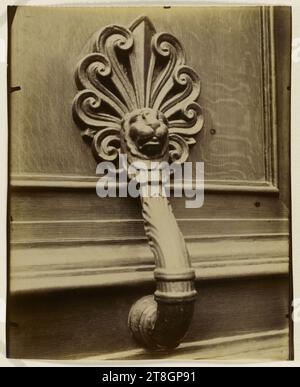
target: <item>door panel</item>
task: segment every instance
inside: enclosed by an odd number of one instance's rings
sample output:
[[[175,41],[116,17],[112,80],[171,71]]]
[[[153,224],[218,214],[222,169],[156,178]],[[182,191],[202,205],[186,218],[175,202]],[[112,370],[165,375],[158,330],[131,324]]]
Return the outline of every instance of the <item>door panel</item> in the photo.
[[[187,63],[195,69],[201,80],[201,95],[198,101],[204,110],[205,123],[190,154],[190,161],[205,161],[205,202],[202,208],[192,210],[185,208],[185,198],[171,198],[172,207],[186,241],[196,273],[198,296],[193,323],[183,345],[173,356],[185,356],[189,359],[208,358],[256,358],[287,359],[288,353],[290,233],[289,128],[290,36],[290,8],[263,7],[135,8],[75,8],[18,7],[13,19],[10,34],[10,87],[21,87],[10,94],[10,290],[8,322],[10,356],[29,358],[76,358],[100,356],[122,358],[143,358],[156,357],[140,350],[130,336],[127,326],[128,313],[133,302],[142,296],[153,292],[153,276],[154,260],[145,237],[139,200],[129,198],[98,198],[95,191],[96,163],[72,118],[72,101],[76,92],[74,69],[79,59],[89,51],[92,34],[111,23],[128,25],[140,15],[148,15],[158,31],[169,31],[180,40],[187,54]],[[206,350],[199,356],[199,347]]]

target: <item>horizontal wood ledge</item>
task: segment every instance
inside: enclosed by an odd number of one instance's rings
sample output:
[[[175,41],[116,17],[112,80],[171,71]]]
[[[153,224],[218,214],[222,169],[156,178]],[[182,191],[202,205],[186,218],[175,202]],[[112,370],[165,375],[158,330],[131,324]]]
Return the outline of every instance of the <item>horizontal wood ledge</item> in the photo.
[[[92,189],[96,190],[96,183],[101,177],[89,176],[88,177],[82,176],[67,176],[45,175],[12,175],[10,186],[17,189],[28,188],[57,188],[80,189]],[[273,194],[280,193],[278,187],[267,181],[254,181],[232,180],[216,181],[207,179],[205,183],[205,192],[242,192],[273,193]],[[191,182],[191,186],[195,188],[195,182]],[[173,187],[174,183],[170,186]]]
[[[146,242],[140,243],[134,243],[125,242],[121,244],[107,243],[75,246],[69,245],[59,247],[49,246],[14,246],[11,250],[11,291],[16,292],[63,289],[68,288],[134,285],[154,281],[153,276],[154,264],[152,254]],[[262,235],[258,236],[241,236],[237,238],[188,240],[187,244],[196,273],[197,280],[205,280],[274,275],[287,275],[289,271],[289,249],[288,236],[280,235]]]
[[[98,356],[81,357],[80,361],[93,363],[103,360],[113,361],[122,360],[154,360],[159,358],[160,360],[184,360],[221,361],[225,360],[244,361],[263,361],[288,360],[289,354],[289,332],[287,328],[283,330],[271,331],[219,338],[182,344],[171,355],[170,353],[155,355],[141,349],[133,350]]]
[[[78,242],[87,243],[97,241],[101,242],[110,241],[115,242],[118,240],[126,243],[127,240],[145,240],[144,225],[143,220],[139,219],[116,219],[114,220],[69,220],[53,221],[49,220],[43,221],[15,221],[11,222],[11,233],[10,235],[12,244],[19,243],[26,244],[43,243],[47,244],[51,243],[55,246],[59,243],[65,243]],[[226,237],[228,235],[241,234],[246,235],[255,233],[256,234],[287,234],[289,231],[289,219],[221,219],[216,218],[210,219],[177,219],[180,228],[183,234],[186,239],[209,235],[221,235]]]

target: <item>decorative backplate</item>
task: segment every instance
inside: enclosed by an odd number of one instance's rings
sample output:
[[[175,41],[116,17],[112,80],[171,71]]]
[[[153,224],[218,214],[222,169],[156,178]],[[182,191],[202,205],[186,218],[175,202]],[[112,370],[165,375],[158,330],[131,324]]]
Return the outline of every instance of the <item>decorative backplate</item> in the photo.
[[[200,79],[192,68],[185,65],[185,53],[179,41],[169,33],[157,33],[148,18],[142,16],[128,28],[117,25],[111,25],[101,30],[95,39],[93,52],[84,57],[77,66],[76,75],[76,83],[79,91],[74,99],[73,108],[73,117],[82,130],[82,137],[92,142],[93,153],[97,160],[117,160],[120,151],[127,154],[130,162],[137,160],[166,160],[182,163],[188,158],[190,145],[195,143],[194,137],[203,127],[203,117],[201,108],[196,101],[200,93]]]

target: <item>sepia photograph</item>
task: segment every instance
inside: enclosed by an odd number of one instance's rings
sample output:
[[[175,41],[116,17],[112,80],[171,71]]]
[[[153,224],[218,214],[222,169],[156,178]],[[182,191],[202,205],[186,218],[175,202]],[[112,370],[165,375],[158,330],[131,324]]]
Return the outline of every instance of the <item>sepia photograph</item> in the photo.
[[[162,6],[140,7],[54,6],[8,6],[8,175],[6,356],[10,359],[43,359],[93,363],[107,360],[214,361],[294,361],[292,233],[291,218],[291,80],[292,8],[287,6]]]

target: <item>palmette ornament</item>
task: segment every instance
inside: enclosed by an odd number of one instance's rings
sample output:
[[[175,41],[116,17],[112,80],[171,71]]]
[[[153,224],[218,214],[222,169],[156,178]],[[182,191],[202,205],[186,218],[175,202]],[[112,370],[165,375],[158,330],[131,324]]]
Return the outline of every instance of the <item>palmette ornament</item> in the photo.
[[[137,19],[129,28],[117,25],[111,25],[104,28],[94,36],[93,50],[78,63],[75,78],[78,90],[73,103],[73,118],[82,131],[83,138],[91,143],[92,151],[97,161],[117,161],[121,153],[127,155],[129,164],[144,160],[151,170],[151,163],[166,161],[182,164],[188,159],[190,146],[196,142],[195,137],[202,129],[204,121],[201,107],[197,102],[200,92],[200,79],[192,68],[186,65],[185,53],[179,41],[169,33],[157,33],[147,17]],[[157,284],[155,295],[144,297],[133,306],[129,314],[129,327],[135,339],[144,346],[151,349],[170,349],[175,347],[181,342],[187,331],[192,318],[196,293],[194,283],[195,273],[192,267],[184,239],[180,231],[171,207],[161,189],[156,197],[141,197],[142,212],[148,244],[153,253],[156,267],[154,274]]]

